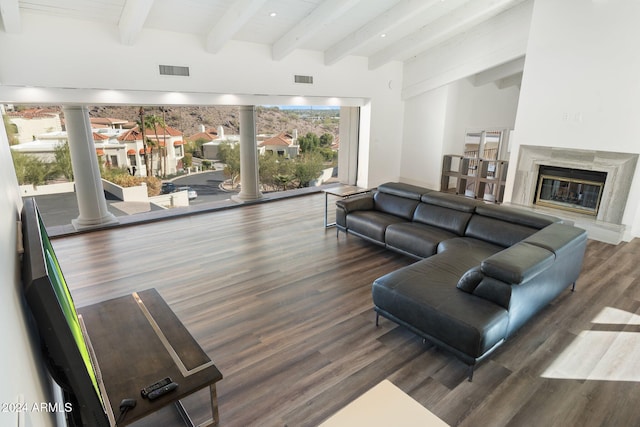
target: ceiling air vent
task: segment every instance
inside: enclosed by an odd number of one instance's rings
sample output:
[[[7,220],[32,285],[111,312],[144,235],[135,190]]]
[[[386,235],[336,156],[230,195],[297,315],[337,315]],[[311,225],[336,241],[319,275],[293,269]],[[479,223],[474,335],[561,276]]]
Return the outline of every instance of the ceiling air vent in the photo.
[[[295,75],[294,74],[294,79],[295,83],[312,84],[313,84],[313,76]]]
[[[184,76],[189,76],[189,67],[179,66],[163,65],[159,65],[159,70],[161,75]]]

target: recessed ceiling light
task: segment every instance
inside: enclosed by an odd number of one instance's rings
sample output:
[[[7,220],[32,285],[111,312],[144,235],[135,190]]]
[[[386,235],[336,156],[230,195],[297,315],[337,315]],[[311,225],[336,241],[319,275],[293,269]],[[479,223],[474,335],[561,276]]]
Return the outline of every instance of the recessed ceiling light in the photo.
[[[381,38],[385,38],[387,36],[386,33],[382,33],[380,36]]]
[[[268,15],[271,17],[273,17],[277,16],[277,13],[276,12],[272,12]]]

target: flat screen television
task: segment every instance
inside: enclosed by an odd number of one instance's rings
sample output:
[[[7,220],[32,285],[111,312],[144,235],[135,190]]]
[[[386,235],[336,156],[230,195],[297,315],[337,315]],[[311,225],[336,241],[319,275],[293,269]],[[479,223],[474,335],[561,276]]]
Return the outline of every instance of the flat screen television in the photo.
[[[71,409],[67,414],[67,421],[70,426],[109,426],[110,422],[105,409],[105,399],[101,391],[98,372],[93,363],[72,298],[34,199],[25,198],[22,213],[22,225],[24,252],[22,273],[25,297],[30,310],[39,335],[44,358],[47,363],[50,374],[62,389],[65,397],[65,408]]]

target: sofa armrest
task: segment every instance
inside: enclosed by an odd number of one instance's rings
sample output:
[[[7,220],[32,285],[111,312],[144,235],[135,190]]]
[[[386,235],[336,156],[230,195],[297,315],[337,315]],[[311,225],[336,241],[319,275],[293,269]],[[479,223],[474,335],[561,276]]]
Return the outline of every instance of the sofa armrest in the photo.
[[[481,264],[481,270],[484,275],[491,277],[510,284],[520,284],[529,280],[536,276],[551,266],[554,262],[555,258],[555,254],[544,248],[524,242],[520,242],[510,247],[487,258]]]
[[[556,256],[560,256],[565,252],[574,251],[577,246],[582,246],[586,244],[587,236],[586,231],[580,228],[560,223],[555,223],[546,227],[523,240],[523,242],[544,248],[556,254]]]
[[[457,288],[463,291],[493,302],[509,310],[511,305],[511,301],[514,290],[513,286],[524,284],[552,266],[555,260],[555,255],[544,248],[525,243],[519,243],[485,259],[480,266],[472,267],[458,281]]]
[[[347,213],[359,210],[374,210],[374,201],[372,193],[366,193],[364,194],[358,195],[342,199],[336,200],[336,208],[341,209],[346,213]]]
[[[462,275],[457,284],[457,288],[466,292],[473,294],[476,288],[480,283],[483,280],[484,276],[481,270],[480,266],[475,266],[470,269]]]
[[[374,203],[373,194],[369,193],[365,193],[342,199],[336,200],[336,224],[339,229],[346,230],[347,224],[347,213],[362,210],[373,210],[375,205]]]

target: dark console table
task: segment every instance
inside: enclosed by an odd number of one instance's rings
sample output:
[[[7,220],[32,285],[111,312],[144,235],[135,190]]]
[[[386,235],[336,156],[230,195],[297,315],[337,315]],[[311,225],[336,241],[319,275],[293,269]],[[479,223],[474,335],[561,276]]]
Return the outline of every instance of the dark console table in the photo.
[[[99,368],[105,402],[112,409],[111,420],[114,425],[120,412],[119,406],[123,399],[135,398],[137,403],[117,425],[123,426],[145,417],[170,404],[175,404],[186,424],[194,425],[179,400],[208,386],[210,391],[212,418],[203,425],[215,425],[219,422],[216,388],[216,384],[223,376],[217,368],[155,289],[144,291],[98,303],[78,309]],[[179,387],[153,400],[141,398],[140,390],[166,377],[170,377]]]

